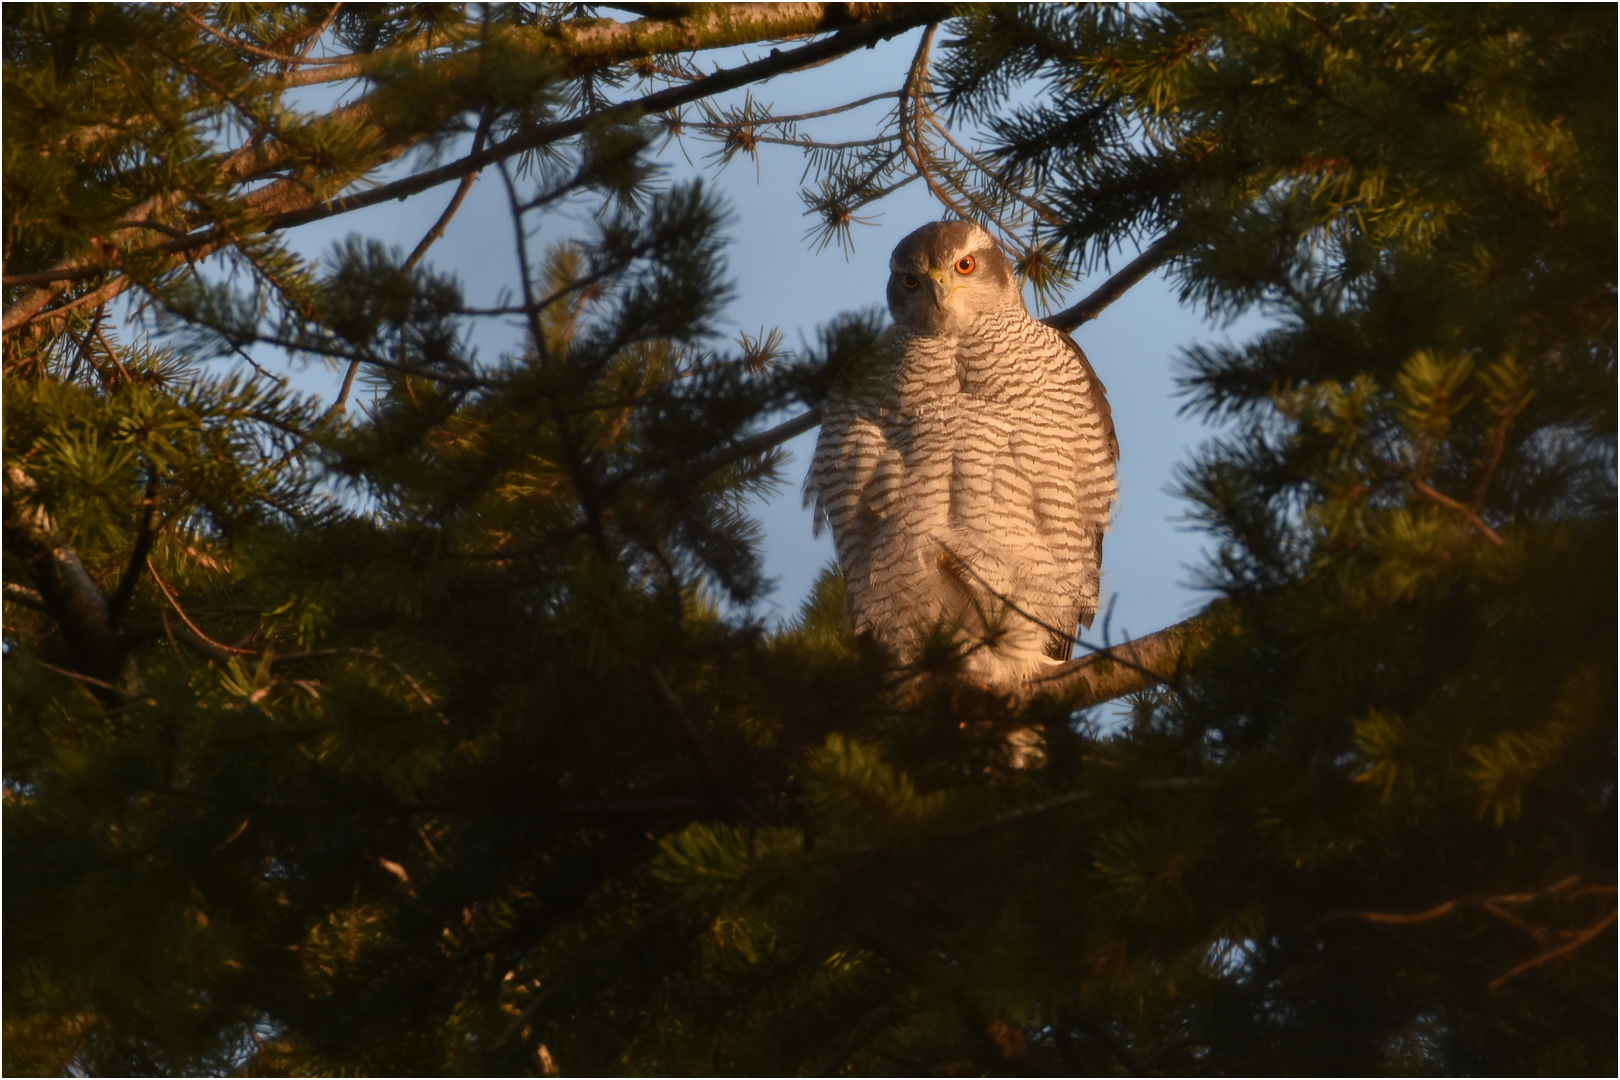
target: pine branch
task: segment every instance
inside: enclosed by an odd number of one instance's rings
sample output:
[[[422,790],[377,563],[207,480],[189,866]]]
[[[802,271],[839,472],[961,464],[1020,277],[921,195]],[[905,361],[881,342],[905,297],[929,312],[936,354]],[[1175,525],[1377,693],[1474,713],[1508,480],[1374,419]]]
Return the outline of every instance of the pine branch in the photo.
[[[1042,320],[1045,324],[1066,333],[1071,333],[1084,323],[1098,317],[1103,310],[1120,298],[1132,287],[1156,270],[1174,254],[1172,243],[1175,236],[1174,231],[1148,247],[1094,291],[1078,303]]]
[[[818,406],[758,434],[745,437],[695,460],[685,470],[696,476],[706,475],[735,463],[765,452],[819,425],[823,415],[823,408]]]
[[[33,573],[35,590],[51,616],[61,628],[79,667],[103,680],[115,676],[121,654],[106,601],[72,547],[57,531],[54,521],[42,505],[24,505],[33,499],[37,488],[34,481],[15,465],[6,467],[4,543]]]
[[[663,54],[679,54],[822,34],[898,16],[908,5],[889,3],[777,3],[692,5],[680,19],[654,17],[650,7],[645,17],[628,23],[589,17],[545,25],[511,27],[498,31],[500,47],[511,52],[531,54],[537,62],[546,57],[564,57],[577,66],[597,68]],[[377,52],[327,63],[317,70],[269,76],[254,88],[258,93],[272,93],[296,86],[369,77],[394,70],[426,48],[443,48],[472,42],[488,31],[477,23],[467,22],[452,28],[437,27],[431,38],[418,36]],[[475,50],[467,50],[438,61],[447,79],[462,74],[452,62],[465,67],[477,63]]]
[[[49,609],[39,591],[11,582],[4,582],[4,596],[6,600],[40,612],[48,612]]]
[[[323,200],[303,179],[281,179],[238,199],[236,207],[263,217],[263,228],[270,232],[293,227],[416,194],[463,177],[488,166],[580,134],[592,126],[662,112],[780,74],[846,54],[938,18],[943,12],[937,5],[917,4],[891,11],[885,5],[870,6],[881,11],[833,35],[788,52],[773,49],[765,58],[565,121],[532,128],[457,161],[349,196]],[[98,257],[93,260],[65,261],[45,271],[3,276],[4,285],[44,285],[20,298],[6,312],[0,328],[7,332],[38,318],[62,283],[93,278],[109,272],[108,262]],[[225,226],[214,226],[128,255],[167,255],[169,268],[212,253],[232,238]],[[244,154],[246,147],[228,157],[221,171],[233,180],[246,180],[278,163],[262,154]],[[398,137],[378,153],[378,165],[396,159],[418,140],[418,135]],[[350,123],[367,119],[374,108],[362,102],[341,111]],[[107,299],[133,284],[125,274],[101,289],[112,289]],[[53,319],[67,308],[45,313]],[[138,218],[152,214],[131,213]]]
[[[759,825],[765,825],[766,821],[756,808],[745,798],[735,791],[709,747],[708,743],[691,718],[683,703],[656,666],[648,664],[645,669],[649,679],[659,696],[670,708],[682,725],[683,734],[696,752],[704,773],[715,791],[729,801],[739,806]]]
[[[286,228],[415,194],[495,163],[580,134],[591,127],[653,113],[660,113],[815,63],[832,59],[909,30],[940,14],[934,5],[918,4],[888,19],[861,24],[787,53],[775,50],[761,60],[717,72],[696,82],[659,91],[582,116],[522,132],[483,151],[437,169],[429,170],[354,196],[277,215],[271,228]]]
[[[1207,616],[1197,616],[1132,641],[1107,648],[1098,648],[1081,643],[1083,647],[1095,649],[1091,655],[1058,665],[1030,680],[1031,687],[1043,693],[1061,694],[1077,708],[1101,703],[1165,683],[1173,683],[1214,639],[1214,631]]]
[[[56,666],[36,658],[35,663],[39,666],[54,673],[85,684],[110,694],[123,698],[130,698],[140,696],[134,692],[123,689],[105,681],[74,671]],[[105,694],[97,696],[105,697]]]
[[[1411,484],[1416,491],[1439,504],[1459,512],[1469,524],[1484,538],[1494,546],[1500,548],[1505,545],[1501,536],[1481,519],[1475,509],[1469,507],[1443,494],[1420,478],[1412,477]]]
[[[1606,916],[1564,944],[1546,951],[1518,965],[1494,979],[1487,985],[1491,989],[1496,989],[1512,978],[1532,968],[1570,953],[1591,941],[1609,927],[1615,923],[1620,912],[1610,911]]]
[[[153,472],[149,474],[142,502],[144,508],[138,529],[133,551],[108,605],[110,624],[116,628],[121,622],[139,579],[158,531],[156,524],[158,497],[157,474]]]

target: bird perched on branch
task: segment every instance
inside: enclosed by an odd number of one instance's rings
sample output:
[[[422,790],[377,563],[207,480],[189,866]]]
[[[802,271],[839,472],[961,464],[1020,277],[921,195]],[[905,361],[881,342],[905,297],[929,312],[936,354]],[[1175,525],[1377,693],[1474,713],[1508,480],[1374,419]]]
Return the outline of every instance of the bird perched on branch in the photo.
[[[913,657],[929,634],[942,628],[965,638],[967,675],[1010,690],[1046,665],[1068,659],[1077,623],[1090,627],[1098,604],[1102,540],[1116,492],[1117,441],[1102,385],[1079,347],[1066,335],[1029,316],[1011,265],[985,231],[965,222],[928,224],[902,240],[891,255],[887,299],[895,323],[841,372],[829,398],[804,492],[815,511],[817,528],[830,525],[856,631],[869,631],[905,657]]]

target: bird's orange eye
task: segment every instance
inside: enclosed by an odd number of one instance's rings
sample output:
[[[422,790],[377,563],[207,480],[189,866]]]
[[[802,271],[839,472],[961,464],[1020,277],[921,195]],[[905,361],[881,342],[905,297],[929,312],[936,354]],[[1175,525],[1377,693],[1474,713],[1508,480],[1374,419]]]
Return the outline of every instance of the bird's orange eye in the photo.
[[[956,268],[957,272],[964,275],[969,274],[974,270],[976,264],[974,259],[971,255],[964,257],[956,263]]]
[[[906,289],[917,289],[920,283],[916,277],[910,274],[902,275],[902,283]]]

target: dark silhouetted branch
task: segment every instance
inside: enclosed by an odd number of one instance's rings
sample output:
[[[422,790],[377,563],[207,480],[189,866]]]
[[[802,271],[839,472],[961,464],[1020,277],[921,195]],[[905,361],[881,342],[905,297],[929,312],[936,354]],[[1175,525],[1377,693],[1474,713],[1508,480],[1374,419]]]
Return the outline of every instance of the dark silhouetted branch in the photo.
[[[1160,266],[1173,254],[1172,245],[1173,233],[1151,245],[1080,302],[1041,321],[1047,325],[1066,333],[1071,333],[1084,323],[1096,318],[1105,309]]]

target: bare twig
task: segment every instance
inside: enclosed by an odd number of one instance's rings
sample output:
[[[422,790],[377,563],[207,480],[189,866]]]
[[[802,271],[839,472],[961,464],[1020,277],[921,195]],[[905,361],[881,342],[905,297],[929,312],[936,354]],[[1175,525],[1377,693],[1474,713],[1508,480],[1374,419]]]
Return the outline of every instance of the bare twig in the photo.
[[[130,369],[124,367],[122,359],[118,359],[118,352],[107,339],[107,333],[102,328],[102,320],[97,312],[96,321],[96,339],[107,352],[107,357],[112,363],[113,368],[117,368],[118,372],[125,382],[135,382],[130,376]]]
[[[1492,989],[1498,988],[1508,980],[1529,969],[1572,952],[1593,939],[1614,923],[1620,912],[1611,911],[1596,924],[1584,931],[1568,942],[1538,955],[1518,965],[1494,979],[1487,985]]]
[[[1494,978],[1487,984],[1492,990],[1531,968],[1569,954],[1595,938],[1616,921],[1617,912],[1611,911],[1594,925],[1578,932],[1556,931],[1534,926],[1501,910],[1501,905],[1522,904],[1562,893],[1570,894],[1565,899],[1588,894],[1613,894],[1614,888],[1607,886],[1589,887],[1572,891],[1581,881],[1580,875],[1575,873],[1541,889],[1486,897],[1462,897],[1448,900],[1423,911],[1412,913],[1337,911],[1319,917],[1306,925],[1307,932],[1327,922],[1350,919],[1372,924],[1411,925],[1435,920],[1465,906],[1476,907],[1528,933],[1539,942],[1543,942],[1554,933],[1570,937],[1566,941],[1537,955]]]
[[[308,40],[288,70],[292,70],[307,63],[326,65],[341,62],[344,58],[325,58],[317,61],[309,60],[309,54],[334,21],[340,9],[344,6],[343,1],[333,3],[325,19],[309,36]]]
[[[1413,476],[1410,481],[1414,489],[1425,496],[1442,505],[1457,511],[1490,543],[1499,548],[1504,547],[1504,542],[1500,535],[1484,522],[1473,509],[1443,494],[1421,479]]]
[[[1345,911],[1333,912],[1317,918],[1306,925],[1305,930],[1312,930],[1325,923],[1345,919],[1355,919],[1370,923],[1404,925],[1425,922],[1444,916],[1468,901],[1464,899],[1452,899],[1444,902],[1424,911],[1413,913],[1361,912]]]
[[[771,449],[819,425],[823,415],[823,408],[818,406],[758,434],[745,437],[694,460],[685,468],[694,474],[703,475]]]
[[[189,11],[185,4],[172,2],[165,5],[174,9],[189,23],[231,48],[247,54],[282,63],[292,67],[302,63],[319,64],[337,64],[346,62],[348,58],[335,58],[324,60],[311,60],[304,56],[292,56],[276,53],[226,35]]]
[[[283,654],[274,656],[274,662],[288,662],[326,657],[347,655],[358,656],[371,659],[388,666],[411,690],[418,699],[429,708],[436,708],[436,704],[416,680],[400,665],[375,649],[370,650],[351,647],[344,647]]]
[[[351,391],[353,383],[361,363],[361,359],[357,357],[350,360],[343,379],[338,396],[326,414],[328,417],[338,415],[346,410],[346,401]]]
[[[190,631],[209,646],[227,654],[242,656],[253,656],[258,655],[255,650],[237,648],[223,644],[211,638],[194,623],[180,605],[174,591],[159,573],[148,557],[146,561],[147,570],[175,612]]]
[[[482,173],[472,172],[462,177],[452,198],[444,211],[418,244],[401,268],[408,272],[416,265],[435,241],[443,236],[450,221],[460,208],[471,188]],[[328,418],[346,411],[346,402],[362,360],[356,357],[351,359],[342,382],[339,394],[327,413]],[[470,153],[477,153],[482,149],[494,115],[486,109],[475,132]]]
[[[1006,810],[974,823],[934,835],[932,839],[956,839],[1032,817],[1043,815],[1073,804],[1097,797],[1096,792],[1088,790],[1073,792]]]
[[[926,29],[916,51],[899,98],[897,124],[902,149],[935,198],[963,221],[972,221],[971,215],[960,207],[935,177],[927,162],[922,134],[923,113],[926,109],[927,66],[936,23],[930,23]]]
[[[405,261],[403,268],[408,271],[416,265],[435,241],[443,236],[448,224],[459,209],[481,172],[475,171],[463,176],[452,198],[444,211]],[[484,147],[493,119],[493,111],[486,109],[480,119],[470,147],[470,154],[478,154]]]
[[[969,163],[987,175],[993,178],[996,174],[992,168],[963,146],[951,135],[947,126],[939,121],[935,116],[930,115],[929,120],[931,126]],[[1050,224],[1060,224],[1060,220],[1051,208],[1033,199],[1014,188],[1008,187],[1007,193],[1030,208],[1031,211]]]
[[[53,665],[35,658],[34,662],[39,666],[60,675],[124,697],[139,697],[140,695],[107,682],[90,676]]]
[[[233,654],[195,634],[183,625],[177,628],[171,624],[167,610],[160,610],[159,615],[161,628],[165,637],[178,648],[184,648],[208,660],[221,663],[227,663],[236,658]],[[139,632],[128,632],[125,637],[132,640],[139,635]]]
[[[1329,912],[1306,923],[1306,929],[1314,929],[1327,923],[1350,918],[1367,923],[1394,923],[1399,926],[1408,923],[1425,923],[1455,910],[1458,905],[1511,904],[1528,904],[1533,900],[1570,891],[1581,882],[1580,874],[1571,874],[1566,878],[1561,878],[1546,887],[1527,892],[1510,892],[1492,897],[1458,897],[1420,912]]]
[[[1492,482],[1499,467],[1505,450],[1508,428],[1529,401],[1529,394],[1521,390],[1507,406],[1493,429],[1491,453],[1483,471],[1468,509],[1476,521],[1482,510]]]

